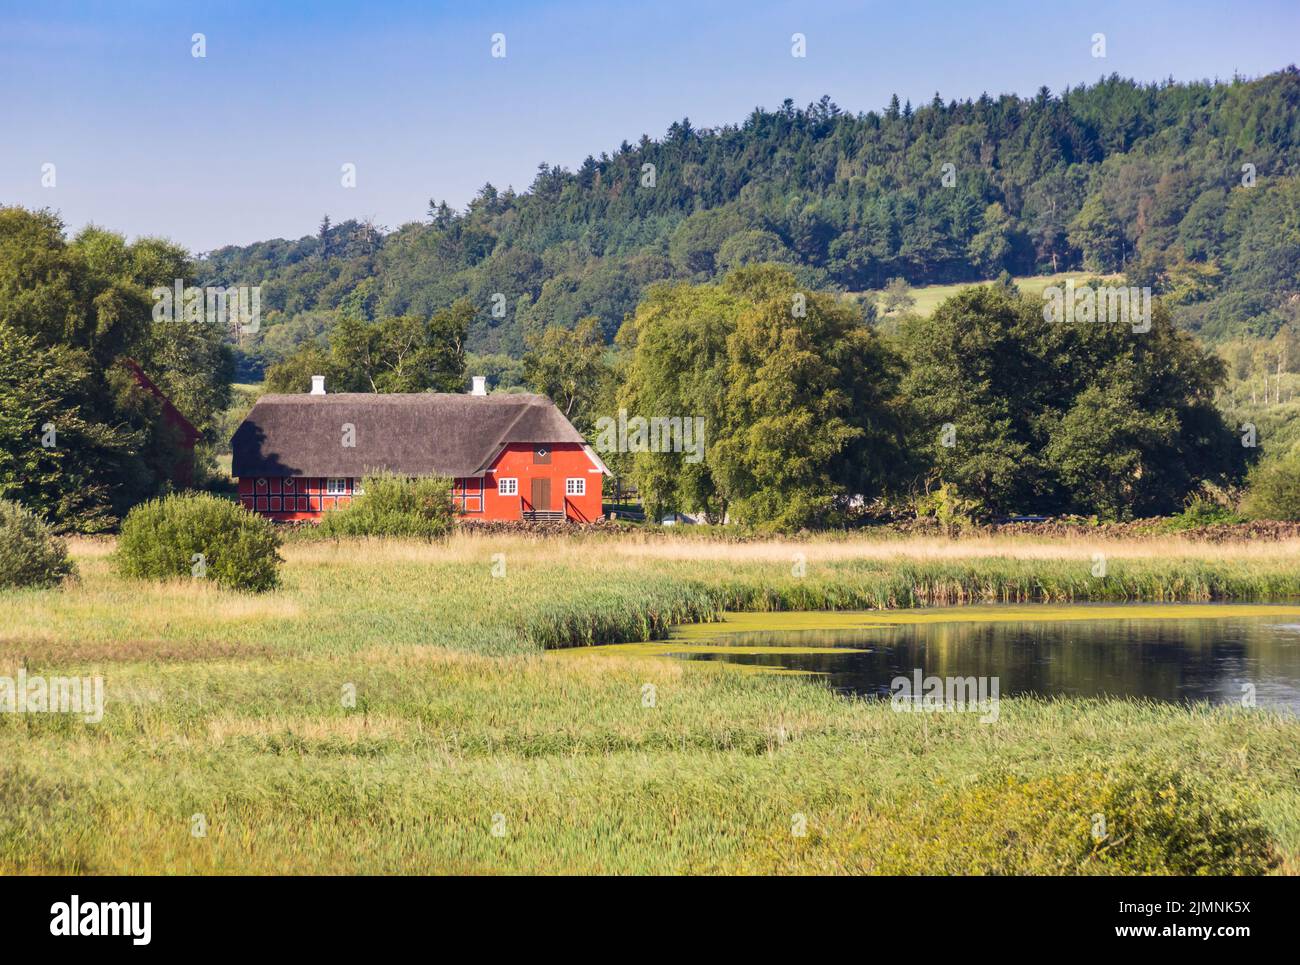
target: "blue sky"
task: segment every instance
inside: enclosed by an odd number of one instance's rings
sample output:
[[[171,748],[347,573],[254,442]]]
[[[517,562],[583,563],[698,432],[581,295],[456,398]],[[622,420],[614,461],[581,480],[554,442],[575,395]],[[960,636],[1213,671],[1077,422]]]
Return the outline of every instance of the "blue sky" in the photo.
[[[1146,80],[1257,76],[1299,60],[1300,5],[1293,0],[1098,2],[803,2],[464,2],[460,3],[304,2],[0,2],[0,203],[55,208],[73,231],[90,221],[135,235],[164,235],[200,251],[227,244],[312,233],[326,211],[335,220],[368,216],[389,227],[421,218],[431,196],[461,207],[485,181],[525,189],[541,160],[571,167],[644,132],[658,138],[672,121],[688,115],[696,127],[741,121],[754,106],[776,107],[788,96],[802,106],[826,93],[849,111],[880,109],[893,92],[914,102],[1008,92],[1031,94],[1044,83],[1055,91],[1113,72]],[[790,38],[797,31],[807,36],[807,57],[792,58]],[[340,186],[342,164],[357,165],[357,187]],[[206,35],[207,57],[191,57],[191,35]],[[1091,56],[1091,36],[1106,34],[1107,58]],[[506,58],[491,57],[492,34],[506,36]],[[55,187],[40,184],[44,163],[55,163]]]

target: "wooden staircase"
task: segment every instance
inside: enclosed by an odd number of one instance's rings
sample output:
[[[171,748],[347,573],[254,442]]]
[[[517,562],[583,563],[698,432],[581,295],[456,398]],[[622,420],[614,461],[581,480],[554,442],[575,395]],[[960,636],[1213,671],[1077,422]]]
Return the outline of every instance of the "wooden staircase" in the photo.
[[[532,522],[563,522],[566,518],[566,513],[562,510],[557,511],[531,510],[526,510],[522,512],[523,519]]]

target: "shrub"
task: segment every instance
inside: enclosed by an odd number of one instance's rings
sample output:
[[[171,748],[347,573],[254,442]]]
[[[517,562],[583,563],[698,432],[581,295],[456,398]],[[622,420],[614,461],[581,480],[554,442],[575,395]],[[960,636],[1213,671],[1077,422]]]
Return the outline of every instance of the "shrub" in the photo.
[[[430,540],[446,536],[452,528],[455,516],[451,498],[451,483],[448,479],[433,477],[405,478],[388,473],[366,477],[363,481],[363,492],[346,505],[325,514],[319,528],[320,534],[333,537],[354,536],[387,536],[420,538]]]
[[[984,508],[978,500],[962,497],[953,483],[941,482],[936,488],[916,497],[913,504],[916,518],[920,520],[934,519],[948,536],[954,536],[964,530],[972,529],[977,526],[979,518],[984,514]]]
[[[261,592],[278,585],[279,539],[271,523],[234,503],[205,493],[166,496],[136,506],[123,522],[115,559],[120,572],[127,576],[144,578],[201,577],[233,589]]]
[[[18,503],[8,500],[0,500],[0,587],[44,587],[56,585],[76,570],[68,556],[65,543],[54,536],[49,526],[36,515]]]
[[[792,872],[912,875],[1261,875],[1277,868],[1281,861],[1275,842],[1249,794],[1235,785],[1215,784],[1163,764],[1132,761],[1094,770],[1066,771],[1029,778],[1003,772],[917,798],[915,789],[883,805],[830,815],[792,849],[788,830],[759,844],[743,870],[767,874]]]
[[[932,873],[1020,874],[1119,874],[1220,875],[1265,873],[1279,863],[1267,830],[1250,807],[1179,771],[1122,766],[1099,773],[1074,772],[1027,780],[1014,777],[993,778],[944,797],[925,820],[925,844],[891,854],[881,870]]]
[[[1283,459],[1269,460],[1254,467],[1248,476],[1247,485],[1248,490],[1243,508],[1248,516],[1255,519],[1285,520],[1300,520],[1300,455]]]
[[[1159,525],[1159,529],[1164,532],[1178,532],[1210,526],[1243,522],[1244,518],[1229,507],[1212,499],[1197,494],[1187,502],[1182,512],[1170,517]]]

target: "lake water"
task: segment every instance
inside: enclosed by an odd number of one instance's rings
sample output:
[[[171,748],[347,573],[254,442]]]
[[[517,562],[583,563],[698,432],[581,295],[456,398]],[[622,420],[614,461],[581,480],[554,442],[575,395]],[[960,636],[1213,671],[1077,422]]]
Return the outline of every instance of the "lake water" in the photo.
[[[656,648],[665,655],[694,660],[717,660],[815,675],[847,694],[888,696],[893,679],[921,670],[925,677],[998,677],[1001,696],[1044,695],[1143,697],[1161,701],[1241,704],[1246,685],[1253,686],[1257,705],[1300,713],[1300,606],[1172,605],[1129,606],[1009,607],[968,607],[945,610],[844,613],[734,614],[724,623],[679,628],[670,641],[636,646]]]

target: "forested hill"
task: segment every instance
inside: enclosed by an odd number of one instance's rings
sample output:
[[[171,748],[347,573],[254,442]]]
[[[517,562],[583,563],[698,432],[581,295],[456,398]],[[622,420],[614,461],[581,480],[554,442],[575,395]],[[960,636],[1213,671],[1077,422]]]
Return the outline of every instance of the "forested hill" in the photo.
[[[269,330],[295,322],[303,332],[281,334],[288,344],[327,325],[335,309],[375,317],[409,313],[425,316],[465,295],[477,309],[468,345],[473,351],[521,353],[528,334],[594,314],[609,338],[648,284],[661,279],[705,280],[738,265],[761,261],[789,262],[809,287],[854,290],[878,288],[895,276],[917,285],[1080,268],[1128,274],[1132,284],[1151,284],[1164,294],[1178,322],[1210,339],[1272,333],[1297,311],[1300,269],[1300,75],[1294,66],[1254,81],[1142,84],[1114,77],[1067,92],[931,103],[917,108],[894,99],[882,113],[848,114],[826,98],[801,110],[788,101],[776,111],[756,110],[740,125],[698,130],[686,120],[673,124],[661,140],[647,138],[586,159],[575,172],[543,163],[526,193],[485,186],[463,213],[432,201],[426,219],[392,230],[353,221],[323,225],[316,236],[219,249],[200,261],[199,280],[206,284],[262,284]]]

